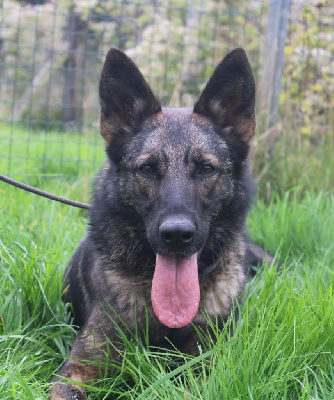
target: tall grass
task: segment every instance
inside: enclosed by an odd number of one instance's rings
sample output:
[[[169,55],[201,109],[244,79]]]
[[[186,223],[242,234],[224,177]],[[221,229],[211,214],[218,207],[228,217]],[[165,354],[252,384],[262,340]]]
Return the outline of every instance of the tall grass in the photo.
[[[268,200],[274,195],[278,193],[282,196],[288,189],[293,189],[302,192],[310,190],[319,191],[326,189],[334,190],[334,162],[333,158],[334,150],[334,131],[332,127],[328,127],[326,134],[320,135],[315,132],[313,136],[303,136],[296,134],[292,126],[294,122],[292,116],[289,114],[283,122],[262,133],[256,134],[253,140],[251,155],[252,167],[260,196]]]
[[[76,132],[38,131],[27,131],[25,125],[13,124],[0,124],[0,169],[1,173],[23,178],[33,183],[36,177],[51,178],[59,177],[66,178],[74,178],[91,176],[99,167],[103,161],[104,157],[104,144],[103,140],[98,133],[90,132],[86,131],[83,135]]]
[[[128,340],[122,333],[125,327],[120,327],[120,336],[126,348],[120,361],[110,360],[111,377],[102,377],[99,385],[89,388],[90,399],[120,398],[125,399],[305,399],[334,399],[334,325],[333,273],[334,269],[334,206],[333,194],[327,187],[316,191],[311,184],[284,191],[270,187],[270,196],[257,198],[248,220],[248,229],[253,239],[275,254],[282,263],[280,273],[276,267],[263,266],[249,283],[240,304],[238,322],[232,315],[224,331],[220,332],[212,326],[215,336],[214,342],[203,334],[199,357],[192,357],[176,352],[161,353],[137,341],[136,336]],[[70,315],[61,300],[61,277],[66,263],[86,230],[86,215],[84,211],[58,204],[0,183],[0,210],[1,214],[0,237],[0,327],[0,399],[46,399],[50,380],[68,353],[75,334]],[[78,172],[74,179],[43,179],[47,170],[32,178],[45,189],[78,200],[89,201],[89,190],[84,171]],[[20,167],[19,159],[12,159],[12,167],[22,176],[28,176],[31,172]],[[310,176],[318,176],[319,170],[309,169]],[[234,324],[234,335],[230,336],[229,324]],[[329,156],[323,168],[330,168]],[[32,167],[33,174],[38,171],[39,164]]]

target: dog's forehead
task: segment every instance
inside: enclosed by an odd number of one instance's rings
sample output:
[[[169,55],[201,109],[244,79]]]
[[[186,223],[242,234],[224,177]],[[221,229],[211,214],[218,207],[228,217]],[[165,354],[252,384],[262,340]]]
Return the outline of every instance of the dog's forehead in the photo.
[[[162,115],[168,118],[179,119],[185,119],[189,118],[192,114],[193,113],[193,109],[191,107],[175,108],[171,108],[163,107],[162,110]]]
[[[190,140],[190,130],[192,119],[193,112],[191,108],[163,108],[161,115],[162,122],[161,126],[162,130],[161,135],[168,140],[171,140],[175,142],[182,141],[186,139]]]
[[[144,143],[147,150],[154,150],[163,149],[166,153],[188,149],[191,147],[209,148],[209,138],[207,134],[197,122],[196,116],[193,112],[192,108],[163,108],[161,112],[154,117],[154,121],[149,121],[146,132],[149,130],[149,139]]]

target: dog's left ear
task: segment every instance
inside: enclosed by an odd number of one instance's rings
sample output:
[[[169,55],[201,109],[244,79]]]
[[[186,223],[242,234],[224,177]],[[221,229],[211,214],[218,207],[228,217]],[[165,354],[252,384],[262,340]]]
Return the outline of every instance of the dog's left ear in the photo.
[[[231,141],[235,144],[247,144],[253,135],[255,130],[255,84],[251,68],[245,52],[242,48],[237,48],[226,55],[226,56],[216,68],[194,107],[194,113],[202,115],[210,119],[221,128],[231,128],[226,130]]]
[[[99,90],[101,109],[101,133],[107,143],[108,147],[112,148],[115,156],[120,155],[121,150],[143,122],[147,118],[161,110],[161,106],[154,96],[150,88],[137,67],[128,56],[118,49],[112,48],[107,55],[101,75]]]

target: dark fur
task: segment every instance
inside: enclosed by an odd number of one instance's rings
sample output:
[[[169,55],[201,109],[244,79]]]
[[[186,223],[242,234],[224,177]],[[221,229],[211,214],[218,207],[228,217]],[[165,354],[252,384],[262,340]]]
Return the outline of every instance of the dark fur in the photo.
[[[193,109],[162,109],[136,66],[119,50],[111,49],[106,59],[100,80],[101,132],[106,141],[107,160],[96,182],[90,218],[90,229],[71,259],[64,274],[64,301],[72,304],[80,330],[68,360],[59,371],[60,375],[75,381],[89,382],[99,377],[97,365],[81,362],[76,359],[103,361],[106,338],[117,341],[117,333],[104,308],[116,311],[130,330],[135,330],[135,312],[138,331],[144,333],[147,311],[150,345],[165,347],[171,342],[182,351],[196,354],[198,338],[194,326],[205,328],[207,321],[203,315],[205,311],[214,321],[217,317],[220,325],[228,318],[234,302],[244,290],[249,264],[259,264],[268,255],[246,237],[244,230],[245,220],[252,196],[252,186],[247,159],[250,141],[255,129],[254,103],[255,99],[255,87],[252,72],[244,51],[238,48],[227,55],[216,69]],[[152,309],[150,292],[157,254],[187,257],[199,251],[198,264],[201,294],[200,309],[192,323],[180,329],[166,327],[159,322]],[[51,391],[52,400],[85,398],[80,386],[63,383],[58,377]],[[191,235],[190,240],[165,240],[161,233],[162,225],[172,226],[180,218]]]

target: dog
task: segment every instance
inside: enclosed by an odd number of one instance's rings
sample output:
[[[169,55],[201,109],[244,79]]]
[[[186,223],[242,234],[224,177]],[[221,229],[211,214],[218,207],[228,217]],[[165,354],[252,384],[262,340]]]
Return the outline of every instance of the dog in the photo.
[[[80,329],[68,359],[59,370],[50,390],[52,400],[86,399],[81,383],[91,383],[100,376],[100,370],[96,363],[82,360],[103,361],[108,343],[119,341],[113,319],[119,317],[130,330],[144,335],[148,323],[149,345],[167,348],[172,344],[184,353],[195,354],[198,350],[198,329],[206,329],[209,318],[222,327],[245,288],[251,264],[261,264],[266,258],[269,264],[273,258],[248,238],[245,229],[245,219],[250,206],[253,190],[252,179],[248,164],[249,144],[255,130],[255,84],[251,68],[245,52],[240,48],[229,52],[216,68],[193,108],[162,108],[137,67],[124,53],[117,49],[111,49],[106,57],[99,85],[101,112],[101,133],[106,142],[107,160],[96,181],[90,214],[90,225],[87,234],[72,257],[65,271],[63,281],[63,301],[72,304],[76,323]],[[116,352],[111,348],[108,356],[117,357]]]

